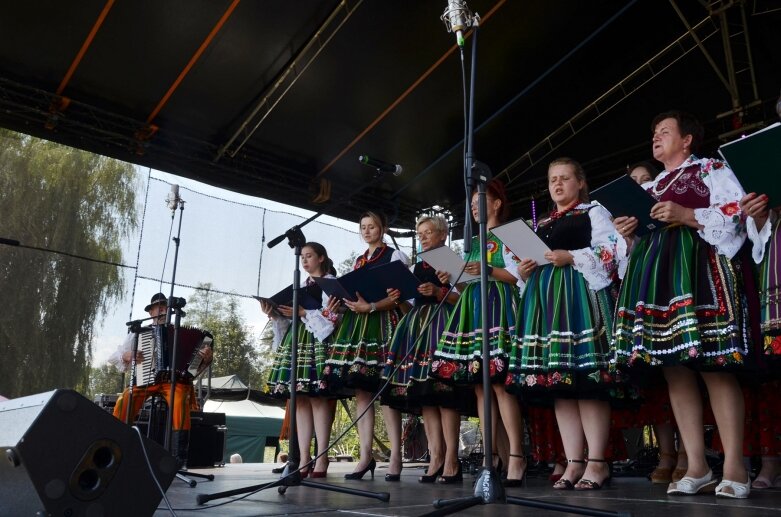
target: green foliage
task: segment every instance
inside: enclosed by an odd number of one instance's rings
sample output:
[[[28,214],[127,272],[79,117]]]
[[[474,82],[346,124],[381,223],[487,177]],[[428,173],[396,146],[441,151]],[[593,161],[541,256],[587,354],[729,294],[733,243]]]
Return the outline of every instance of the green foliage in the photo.
[[[124,293],[123,275],[117,267],[35,250],[0,246],[0,291],[7,302],[0,314],[0,392],[13,398],[62,386],[87,390],[94,326]],[[132,165],[21,134],[0,129],[0,223],[2,236],[19,240],[23,245],[41,247],[113,262],[122,262],[122,244],[137,226],[136,192],[140,186]]]
[[[187,316],[185,320],[187,325],[195,326],[211,333],[214,337],[214,347],[213,376],[238,375],[240,379],[252,388],[259,389],[264,387],[270,347],[263,344],[257,348],[253,345],[253,337],[249,329],[239,311],[237,299],[232,296],[228,296],[209,290],[211,284],[200,284],[200,288],[189,299],[186,308]]]
[[[337,276],[341,276],[348,273],[352,271],[359,254],[358,252],[352,251],[348,257],[336,266]]]
[[[92,400],[97,394],[112,394],[121,392],[124,388],[124,374],[120,371],[115,366],[108,363],[105,363],[98,367],[92,367],[90,371],[88,387],[85,395]]]

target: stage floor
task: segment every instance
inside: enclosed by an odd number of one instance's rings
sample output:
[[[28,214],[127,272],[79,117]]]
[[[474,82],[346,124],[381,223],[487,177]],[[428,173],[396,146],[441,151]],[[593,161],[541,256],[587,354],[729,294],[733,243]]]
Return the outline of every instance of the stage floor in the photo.
[[[288,488],[286,494],[279,495],[276,488],[253,494],[241,500],[218,506],[231,499],[214,500],[200,507],[196,501],[197,494],[209,494],[272,481],[280,476],[271,473],[272,464],[229,464],[222,468],[191,470],[198,473],[215,474],[215,481],[199,481],[195,488],[191,488],[181,481],[175,479],[166,494],[178,516],[265,516],[305,514],[316,515],[415,516],[432,511],[431,501],[440,498],[453,498],[471,495],[473,475],[465,475],[463,484],[444,486],[419,484],[417,478],[426,471],[421,468],[405,466],[400,482],[385,482],[386,464],[379,463],[373,482],[367,472],[364,481],[345,481],[343,475],[354,470],[355,463],[331,463],[327,479],[311,481],[364,490],[390,493],[390,502],[301,486]],[[668,498],[663,485],[653,485],[644,478],[618,478],[606,489],[589,493],[555,491],[545,477],[530,478],[527,487],[507,489],[509,496],[582,506],[608,511],[629,512],[635,517],[686,516],[718,517],[781,515],[781,490],[754,491],[748,500],[718,500],[712,495]],[[457,515],[494,516],[532,515],[542,517],[565,514],[550,511],[507,505],[476,506]],[[162,500],[154,517],[170,515]]]

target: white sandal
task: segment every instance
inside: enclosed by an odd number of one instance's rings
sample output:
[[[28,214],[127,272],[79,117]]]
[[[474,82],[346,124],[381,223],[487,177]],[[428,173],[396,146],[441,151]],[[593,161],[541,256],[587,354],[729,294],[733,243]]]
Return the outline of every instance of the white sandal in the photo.
[[[713,478],[713,472],[709,470],[707,474],[700,478],[695,478],[688,476],[683,477],[680,481],[669,483],[667,491],[667,495],[695,495],[709,493],[713,492],[719,481]]]
[[[715,497],[739,499],[746,499],[750,493],[751,487],[751,480],[749,476],[749,480],[745,483],[742,483],[725,479],[722,480],[715,489]]]

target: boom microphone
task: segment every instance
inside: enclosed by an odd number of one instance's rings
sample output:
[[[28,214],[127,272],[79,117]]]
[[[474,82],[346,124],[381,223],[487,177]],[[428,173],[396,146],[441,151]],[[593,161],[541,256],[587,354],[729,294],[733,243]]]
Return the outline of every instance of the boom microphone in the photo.
[[[465,0],[449,0],[447,7],[440,19],[444,22],[448,32],[455,32],[458,46],[464,48],[464,43],[463,30],[471,25],[472,14],[466,4]]]
[[[179,193],[179,184],[172,184],[171,189],[166,200],[165,200],[169,209],[175,211],[180,200]]]
[[[380,172],[391,172],[395,176],[399,176],[403,171],[402,165],[388,163],[378,159],[372,158],[366,155],[361,155],[358,160],[363,164],[373,168]]]

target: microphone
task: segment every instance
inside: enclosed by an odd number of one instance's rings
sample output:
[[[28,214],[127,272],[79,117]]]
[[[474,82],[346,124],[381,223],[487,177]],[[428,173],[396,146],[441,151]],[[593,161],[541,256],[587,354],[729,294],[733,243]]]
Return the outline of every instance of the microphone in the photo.
[[[380,172],[391,172],[395,176],[399,176],[403,171],[402,165],[388,163],[378,159],[372,158],[366,155],[361,155],[358,160],[363,164],[373,168]]]
[[[440,18],[445,25],[448,32],[455,32],[458,46],[464,48],[464,43],[463,30],[471,26],[472,14],[466,4],[466,0],[449,0],[447,7]]]
[[[170,210],[175,211],[180,200],[179,193],[179,184],[172,184],[171,189],[168,195],[165,200],[168,207]]]

